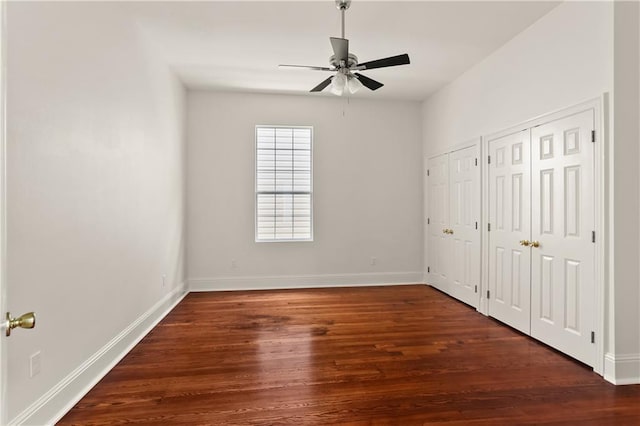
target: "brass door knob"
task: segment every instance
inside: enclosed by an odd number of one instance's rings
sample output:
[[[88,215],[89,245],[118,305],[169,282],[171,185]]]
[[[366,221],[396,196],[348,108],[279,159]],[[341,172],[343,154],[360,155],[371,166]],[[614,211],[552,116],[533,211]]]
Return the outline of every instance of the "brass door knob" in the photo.
[[[35,313],[33,312],[26,313],[17,318],[11,318],[11,314],[7,311],[6,318],[7,323],[6,332],[6,336],[10,336],[11,330],[18,327],[27,329],[31,329],[35,327],[36,318],[35,317]]]
[[[532,247],[537,248],[541,245],[540,244],[538,241],[532,241],[531,244]]]
[[[451,235],[455,233],[454,232],[452,229],[448,229],[448,233]]]
[[[522,240],[518,243],[520,243],[520,245],[525,246],[525,247],[530,246],[530,242],[527,240]]]
[[[441,231],[445,234],[448,234],[448,229],[444,229]]]

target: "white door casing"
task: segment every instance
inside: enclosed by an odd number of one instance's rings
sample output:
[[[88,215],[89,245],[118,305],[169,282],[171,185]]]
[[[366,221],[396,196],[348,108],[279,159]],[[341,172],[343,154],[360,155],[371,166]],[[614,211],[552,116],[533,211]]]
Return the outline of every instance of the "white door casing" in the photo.
[[[480,169],[478,165],[479,151],[479,145],[470,147],[449,153],[449,228],[453,233],[448,236],[452,250],[446,253],[451,259],[451,266],[449,276],[449,294],[454,297],[476,308],[478,307],[480,278],[480,232],[479,228],[480,212]]]
[[[489,218],[489,253],[488,260],[489,278],[488,309],[489,315],[525,333],[530,334],[530,249],[520,244],[521,241],[530,239],[530,130],[525,130],[488,141],[490,163],[489,168],[489,194],[488,198]]]
[[[595,246],[592,240],[592,233],[595,229],[594,216],[594,145],[591,138],[595,119],[593,110],[588,110],[532,128],[532,164],[531,168],[532,184],[532,241],[539,241],[539,247],[532,247],[531,276],[531,335],[536,338],[589,365],[595,365],[595,346],[591,340],[591,334],[595,329]]]
[[[8,367],[7,362],[5,328],[7,325],[4,319],[4,315],[7,310],[6,271],[6,231],[5,224],[6,210],[5,187],[6,121],[6,40],[6,1],[0,2],[0,316],[0,324],[4,324],[4,327],[0,327],[0,425],[7,424],[8,408],[6,404],[7,399],[6,384],[7,377],[6,372]]]
[[[449,216],[448,153],[428,159],[429,205],[429,221],[428,228],[429,244],[429,284],[445,292],[449,292],[449,270],[450,258],[446,255],[450,241],[443,231],[449,227]]]

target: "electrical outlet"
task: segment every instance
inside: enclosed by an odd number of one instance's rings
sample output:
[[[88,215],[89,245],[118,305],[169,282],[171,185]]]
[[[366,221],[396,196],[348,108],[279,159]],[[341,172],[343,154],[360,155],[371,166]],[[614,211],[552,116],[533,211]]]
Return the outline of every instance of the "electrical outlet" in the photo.
[[[166,275],[163,274],[162,277],[162,287],[164,288],[166,285]]]
[[[37,375],[40,374],[41,370],[41,351],[38,351],[30,356],[30,378],[32,378]]]
[[[371,266],[375,266],[377,263],[377,258],[375,257],[371,257],[371,258],[370,262]]]
[[[231,262],[231,267],[232,269],[236,269],[237,265],[237,263],[236,259],[232,259]]]

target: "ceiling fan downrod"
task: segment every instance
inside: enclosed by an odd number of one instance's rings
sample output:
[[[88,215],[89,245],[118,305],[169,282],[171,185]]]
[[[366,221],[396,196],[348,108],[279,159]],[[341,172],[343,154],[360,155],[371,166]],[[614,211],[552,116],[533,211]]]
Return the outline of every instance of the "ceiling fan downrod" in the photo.
[[[341,38],[345,39],[345,11],[350,7],[351,1],[352,0],[335,0],[336,6],[341,12]]]

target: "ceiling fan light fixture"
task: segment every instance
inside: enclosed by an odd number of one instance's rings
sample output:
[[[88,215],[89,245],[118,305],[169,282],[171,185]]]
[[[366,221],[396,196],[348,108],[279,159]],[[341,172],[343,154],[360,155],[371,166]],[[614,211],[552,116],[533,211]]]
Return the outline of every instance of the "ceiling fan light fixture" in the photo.
[[[352,75],[350,75],[347,80],[347,82],[346,87],[349,92],[349,93],[354,94],[358,91],[363,87],[363,85],[356,76]]]
[[[346,74],[339,72],[333,77],[330,87],[330,91],[337,96],[341,96],[344,92],[345,88],[348,83]]]

